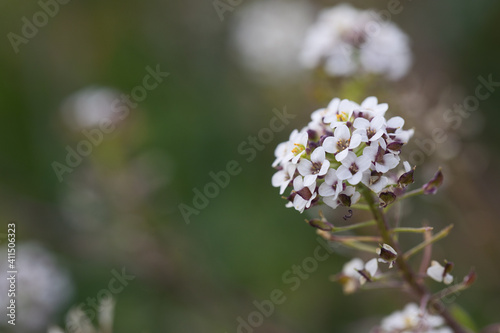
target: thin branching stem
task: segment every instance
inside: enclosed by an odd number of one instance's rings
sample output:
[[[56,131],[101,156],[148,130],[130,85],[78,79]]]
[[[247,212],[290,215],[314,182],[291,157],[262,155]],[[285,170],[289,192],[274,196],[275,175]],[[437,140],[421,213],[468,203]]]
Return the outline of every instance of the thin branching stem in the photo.
[[[362,187],[362,193],[368,205],[370,206],[372,214],[377,222],[377,226],[384,242],[394,248],[397,253],[401,253],[400,245],[393,237],[393,235],[390,231],[383,211],[379,206],[378,202],[376,203],[372,193],[367,187]],[[409,286],[412,291],[420,300],[426,297],[429,297],[429,292],[426,287],[417,276],[407,262],[407,255],[399,255],[396,259],[397,267],[401,274],[404,280]],[[441,301],[437,300],[429,305],[433,310],[438,312],[444,319],[449,327],[456,333],[467,333],[466,329],[461,326],[451,314]],[[436,235],[445,233],[452,229],[448,227]],[[413,250],[413,248],[410,253],[410,256],[420,250],[420,249]],[[406,197],[413,192],[415,193],[410,195],[418,195],[417,191],[408,192]],[[424,247],[429,243],[424,240],[423,247]],[[444,237],[446,235],[442,235],[440,238]]]
[[[453,227],[453,224],[450,225],[428,239],[414,247],[406,252],[403,256],[405,260],[409,259],[411,256],[417,253],[423,249],[428,245],[433,243],[447,236]]]

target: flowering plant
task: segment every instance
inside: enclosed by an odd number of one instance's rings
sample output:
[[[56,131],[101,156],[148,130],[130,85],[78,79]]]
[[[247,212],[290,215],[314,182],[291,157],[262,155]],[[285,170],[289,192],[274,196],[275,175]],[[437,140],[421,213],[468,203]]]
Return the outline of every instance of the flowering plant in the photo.
[[[277,171],[272,178],[272,185],[280,188],[280,195],[290,188],[286,206],[294,208],[300,212],[324,204],[334,209],[344,206],[370,211],[374,219],[346,226],[337,226],[330,222],[320,212],[320,218],[307,220],[310,225],[318,229],[318,233],[328,241],[342,244],[371,254],[373,258],[366,262],[358,258],[352,259],[334,279],[343,285],[344,292],[351,293],[369,284],[381,286],[397,286],[413,295],[420,305],[410,304],[401,312],[397,312],[386,318],[374,331],[379,333],[414,332],[468,332],[445,307],[441,299],[450,294],[469,287],[476,277],[472,270],[461,282],[432,295],[425,284],[425,274],[433,280],[449,285],[453,280],[451,273],[454,263],[430,261],[430,251],[425,252],[419,274],[409,265],[408,259],[448,234],[452,225],[432,236],[432,227],[402,227],[390,223],[385,213],[397,202],[416,195],[434,195],[444,180],[440,169],[429,182],[411,192],[406,189],[414,182],[415,168],[401,158],[401,151],[411,138],[414,132],[404,128],[404,119],[397,116],[386,119],[387,103],[379,103],[377,97],[368,97],[361,104],[345,99],[334,98],[326,107],[313,112],[309,124],[300,131],[294,129],[288,141],[279,144],[275,151],[276,158],[273,164]],[[421,233],[425,236],[422,243],[404,252],[397,235],[404,232]],[[339,233],[376,225],[378,234],[373,236],[337,235]],[[394,267],[400,272],[397,278],[386,272]],[[379,263],[389,264],[386,268],[379,267]],[[378,247],[371,246],[371,242],[380,243]]]

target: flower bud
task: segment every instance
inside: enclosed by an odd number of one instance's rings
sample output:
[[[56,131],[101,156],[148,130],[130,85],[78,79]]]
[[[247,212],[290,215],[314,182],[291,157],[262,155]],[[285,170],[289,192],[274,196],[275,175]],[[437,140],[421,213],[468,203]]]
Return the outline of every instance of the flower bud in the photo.
[[[377,249],[377,253],[379,257],[378,261],[381,262],[385,263],[389,263],[389,268],[392,268],[395,261],[397,257],[398,256],[396,251],[391,246],[387,244],[383,244]]]
[[[398,181],[398,185],[403,188],[413,183],[414,183],[414,175],[415,167],[414,167],[409,171],[404,173],[399,177]]]
[[[423,190],[424,194],[428,195],[437,193],[438,188],[442,185],[443,181],[444,178],[440,167],[433,177],[428,183],[423,186]]]
[[[389,191],[383,191],[385,192],[381,192],[379,196],[380,200],[382,200],[381,206],[384,207],[392,203],[396,200],[396,196],[393,192]]]
[[[311,226],[318,229],[325,231],[330,231],[332,230],[334,226],[330,223],[327,221],[323,219],[314,219],[305,221]]]

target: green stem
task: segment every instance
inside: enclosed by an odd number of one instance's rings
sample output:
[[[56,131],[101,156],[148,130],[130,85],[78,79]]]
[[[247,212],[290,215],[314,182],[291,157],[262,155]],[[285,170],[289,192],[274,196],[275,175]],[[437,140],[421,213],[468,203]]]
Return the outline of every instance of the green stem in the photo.
[[[377,254],[376,253],[377,248],[360,242],[354,241],[342,241],[338,242],[348,247],[363,251],[373,254]]]
[[[428,239],[414,247],[406,252],[403,256],[405,260],[409,259],[411,256],[417,253],[423,249],[428,245],[433,243],[447,236],[453,227],[453,224],[452,224],[442,230]]]
[[[351,208],[363,210],[365,210],[369,211],[370,209],[371,208],[367,205],[361,204],[358,203],[358,204],[351,205]]]
[[[331,238],[332,241],[345,242],[351,241],[364,242],[372,242],[379,243],[383,240],[380,237],[376,236],[338,236],[332,235]]]
[[[362,190],[362,194],[367,202],[376,221],[381,236],[384,242],[389,245],[392,246],[397,253],[402,253],[398,242],[393,239],[390,231],[383,211],[375,201],[370,189],[363,185]],[[405,256],[398,255],[396,262],[398,268],[401,273],[403,278],[419,299],[422,299],[429,296],[430,294],[426,287],[418,280],[416,275],[409,265]],[[444,306],[441,301],[436,301],[431,304],[429,304],[432,309],[438,312],[444,319],[449,327],[456,333],[468,333],[455,319]],[[408,195],[413,192],[409,192]]]
[[[414,228],[408,227],[400,227],[398,228],[394,228],[390,229],[390,232],[393,233],[399,233],[403,232],[412,233],[424,233],[428,231],[433,230],[433,228],[431,227]]]
[[[334,228],[330,231],[333,232],[339,232],[351,230],[360,228],[368,226],[372,226],[376,224],[376,221],[374,220],[369,220],[369,221],[353,224],[349,226],[341,227],[332,227]]]

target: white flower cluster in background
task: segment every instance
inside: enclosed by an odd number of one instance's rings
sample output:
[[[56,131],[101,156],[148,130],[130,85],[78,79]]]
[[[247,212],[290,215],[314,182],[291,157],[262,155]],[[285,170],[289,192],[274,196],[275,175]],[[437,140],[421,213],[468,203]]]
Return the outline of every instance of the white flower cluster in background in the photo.
[[[370,188],[373,192],[378,193],[397,182],[389,172],[400,164],[400,151],[413,134],[413,130],[403,130],[404,119],[400,117],[384,118],[389,106],[385,103],[379,104],[376,97],[368,97],[360,105],[347,99],[341,100],[335,97],[326,108],[320,109],[312,113],[310,123],[300,131],[296,130],[292,132],[288,141],[279,144],[275,151],[276,159],[272,165],[279,170],[272,176],[272,186],[280,188],[280,194],[284,193],[288,186],[293,186],[287,207],[292,207],[301,212],[314,205],[324,203],[333,208],[341,205],[350,206],[358,201],[361,195],[357,186],[363,184]],[[406,172],[410,171],[409,164],[405,162]]]
[[[322,10],[315,24],[310,27],[307,33],[300,56],[302,64],[309,69],[324,66],[325,72],[333,76],[351,76],[357,73],[369,73],[382,75],[392,80],[396,80],[404,76],[408,71],[412,62],[412,58],[407,35],[400,30],[396,25],[390,22],[384,22],[378,14],[369,10],[359,10],[347,4],[341,4],[334,7]]]
[[[251,2],[237,10],[231,31],[231,42],[234,49],[239,55],[238,59],[244,68],[257,80],[267,83],[283,83],[288,79],[295,78],[304,72],[300,65],[297,55],[300,51],[301,45],[307,29],[313,21],[313,12],[311,6],[308,2],[300,1],[266,0]]]
[[[72,94],[64,101],[61,107],[62,116],[67,126],[76,131],[84,129],[99,127],[104,122],[111,122],[113,123],[117,121],[116,112],[117,103],[119,100],[120,92],[112,88],[104,87],[87,87]]]
[[[59,266],[56,260],[49,251],[40,245],[35,243],[19,243],[16,247],[16,264],[17,268],[16,293],[16,305],[19,315],[16,319],[16,324],[14,328],[21,332],[26,332],[37,331],[55,319],[54,317],[64,303],[68,301],[73,292],[73,285],[67,272]],[[7,306],[9,301],[7,290],[9,289],[9,281],[4,278],[0,279],[0,305],[4,310]],[[0,260],[0,267],[7,267],[7,256],[3,256]],[[7,253],[7,249],[2,249],[3,253]],[[6,320],[2,321],[6,325]]]
[[[452,330],[444,325],[444,320],[441,316],[433,315],[421,310],[416,304],[411,303],[406,305],[404,309],[393,313],[387,317],[382,321],[381,326],[377,333],[452,333]]]

